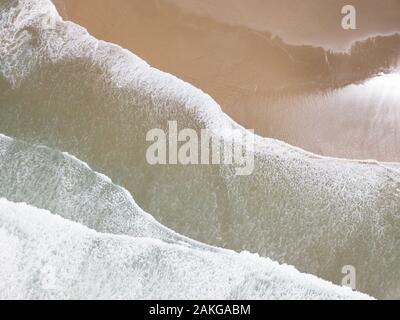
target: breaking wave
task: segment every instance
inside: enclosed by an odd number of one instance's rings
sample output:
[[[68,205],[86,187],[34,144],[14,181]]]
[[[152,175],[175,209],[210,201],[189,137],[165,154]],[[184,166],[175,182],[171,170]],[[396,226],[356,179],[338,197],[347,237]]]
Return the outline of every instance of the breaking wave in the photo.
[[[303,275],[291,267],[279,265],[267,259],[245,253],[239,254],[226,251],[216,253],[211,251],[188,248],[176,243],[169,244],[153,238],[139,238],[98,233],[81,225],[24,204],[15,204],[0,198],[0,299],[168,299],[301,299],[367,299],[368,296],[352,292],[351,289],[338,287],[309,275]]]
[[[0,132],[12,137],[73,154],[112,179],[112,183],[70,156],[42,147],[36,147],[4,137],[1,138],[0,197],[45,209],[94,229],[97,233],[68,221],[53,217],[47,212],[1,201],[2,243],[16,243],[17,259],[26,259],[31,263],[50,252],[59,243],[67,246],[66,255],[42,257],[55,262],[56,274],[63,278],[61,267],[66,262],[72,269],[82,265],[86,271],[73,273],[83,284],[68,291],[67,285],[51,297],[104,297],[120,291],[121,296],[134,298],[155,297],[233,297],[237,298],[310,297],[334,297],[318,284],[314,287],[302,280],[293,284],[292,272],[263,258],[251,258],[209,247],[170,231],[165,225],[190,238],[215,246],[254,252],[282,263],[294,265],[301,271],[311,273],[339,284],[343,265],[353,265],[357,271],[357,289],[379,298],[400,297],[400,237],[400,165],[343,160],[316,156],[275,140],[256,137],[255,172],[247,177],[236,177],[234,166],[150,166],[146,161],[146,133],[155,127],[166,130],[168,120],[176,120],[181,128],[207,129],[220,139],[227,139],[220,134],[231,127],[245,130],[232,121],[208,95],[176,78],[153,68],[127,50],[93,38],[81,27],[62,20],[49,0],[9,0],[0,2]],[[95,280],[103,287],[84,290],[96,282],[89,276],[98,273],[105,282]],[[160,282],[156,290],[140,281],[150,278]],[[269,279],[275,267],[279,286]],[[197,294],[199,278],[207,284]],[[134,239],[122,235],[137,237],[152,237],[160,240]],[[33,247],[32,255],[24,251],[25,243]],[[138,206],[125,190],[116,185],[122,185],[134,196]],[[172,271],[171,283],[162,277]],[[110,278],[115,279],[115,288],[105,281]],[[138,205],[155,217],[162,225],[140,209]],[[39,288],[33,297],[44,297]],[[27,277],[23,269],[17,276]],[[235,277],[231,283],[227,276],[231,274]],[[1,272],[13,267],[8,264]],[[189,284],[183,291],[182,284]]]

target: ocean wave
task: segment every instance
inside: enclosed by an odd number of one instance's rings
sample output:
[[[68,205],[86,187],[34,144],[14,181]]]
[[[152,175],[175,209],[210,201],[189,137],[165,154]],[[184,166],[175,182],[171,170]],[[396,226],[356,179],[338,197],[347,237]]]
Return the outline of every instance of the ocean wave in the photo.
[[[185,247],[178,244],[167,244],[159,240],[148,238],[138,238],[98,233],[81,225],[24,204],[16,204],[0,198],[0,299],[179,299],[340,299],[366,299],[370,297],[331,284],[313,276],[301,274],[292,267],[279,265],[267,259],[245,253],[239,254],[228,252],[217,253]]]
[[[122,234],[134,237],[149,237],[168,242],[180,243],[189,247],[195,247],[213,250],[212,248],[179,235],[158,223],[152,216],[140,209],[128,191],[121,187],[116,185],[105,175],[95,172],[85,163],[73,156],[42,146],[36,146],[1,135],[0,136],[0,196],[15,202],[25,202],[33,206],[47,210],[62,217],[84,225],[101,233]]]
[[[42,144],[73,154],[130,191],[139,205],[165,225],[188,237],[216,246],[221,246],[239,251],[248,250],[284,263],[295,265],[300,270],[339,283],[342,277],[341,270],[344,265],[353,265],[357,271],[357,289],[380,298],[399,297],[400,279],[397,271],[400,264],[399,238],[400,226],[400,177],[398,164],[386,164],[370,161],[353,161],[319,157],[275,140],[256,137],[255,170],[250,177],[236,177],[234,166],[150,166],[146,161],[146,133],[153,128],[167,129],[167,120],[176,120],[180,127],[199,130],[206,128],[219,138],[225,129],[241,128],[222,112],[212,98],[190,85],[172,76],[155,69],[133,54],[119,47],[93,38],[82,28],[72,23],[61,21],[49,0],[4,2],[16,4],[11,8],[3,9],[0,20],[0,42],[8,44],[1,47],[0,64],[0,132],[30,142]],[[25,193],[19,201],[27,201]]]

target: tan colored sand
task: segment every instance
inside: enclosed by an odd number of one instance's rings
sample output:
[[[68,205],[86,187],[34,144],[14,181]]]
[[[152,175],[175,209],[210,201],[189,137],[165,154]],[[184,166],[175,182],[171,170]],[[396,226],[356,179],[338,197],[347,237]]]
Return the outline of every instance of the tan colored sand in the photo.
[[[188,0],[165,0],[176,5],[186,12],[201,16],[207,16],[223,23],[235,26],[242,26],[261,31],[270,31],[284,38],[286,42],[298,44],[310,44],[340,50],[346,49],[353,41],[365,38],[376,33],[384,34],[400,30],[400,2],[395,0],[309,0]],[[341,20],[343,16],[341,12],[343,6],[351,4],[356,8],[357,16],[357,30],[348,31],[341,28]]]
[[[284,107],[271,98],[271,92],[277,89],[284,93],[286,88],[307,84],[303,75],[309,66],[296,73],[290,63],[291,55],[285,51],[285,46],[272,42],[269,33],[262,31],[269,29],[293,43],[314,43],[334,47],[345,46],[353,40],[377,32],[387,32],[400,29],[400,22],[398,18],[399,1],[387,0],[380,2],[381,11],[377,11],[376,1],[369,1],[370,6],[360,6],[359,26],[367,26],[355,32],[346,32],[340,29],[340,15],[337,11],[339,1],[319,1],[315,2],[291,0],[289,7],[287,1],[235,0],[67,0],[53,0],[63,16],[85,27],[97,38],[116,43],[130,50],[157,68],[173,74],[193,84],[208,93],[219,102],[224,110],[238,122],[262,135],[280,139],[310,151],[327,155],[354,158],[372,158],[391,161],[400,161],[400,139],[396,128],[400,126],[400,118],[398,113],[388,115],[392,120],[380,122],[384,127],[380,128],[374,117],[375,109],[344,119],[344,112],[336,112],[335,108],[325,108],[316,101],[296,105],[296,110],[289,106]],[[375,140],[365,141],[369,136],[379,137],[385,135],[384,147],[374,147]],[[323,73],[316,62],[310,72]],[[313,58],[305,56],[313,65]],[[303,61],[296,61],[301,67]]]

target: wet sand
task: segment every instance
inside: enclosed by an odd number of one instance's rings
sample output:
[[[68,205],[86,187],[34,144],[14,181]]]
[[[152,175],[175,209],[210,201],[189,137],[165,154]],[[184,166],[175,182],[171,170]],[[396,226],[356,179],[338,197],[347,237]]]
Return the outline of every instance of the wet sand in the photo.
[[[175,4],[187,12],[200,16],[207,16],[226,24],[233,26],[241,26],[262,32],[269,31],[283,38],[286,42],[294,44],[310,44],[336,50],[344,50],[350,47],[354,41],[363,39],[375,34],[385,34],[400,30],[400,2],[396,0],[355,0],[351,1],[343,0],[220,0],[165,0]],[[345,30],[341,27],[342,11],[343,6],[352,4],[357,9],[357,30]]]
[[[312,7],[310,1],[291,1],[288,9],[289,2],[248,0],[245,5],[239,1],[228,1],[164,0],[53,0],[64,17],[85,27],[97,38],[116,43],[130,50],[157,68],[173,74],[193,84],[211,95],[233,119],[248,128],[252,128],[261,135],[279,139],[313,152],[325,155],[350,158],[400,161],[400,137],[397,132],[400,122],[399,105],[385,105],[397,100],[382,97],[384,90],[375,89],[375,95],[367,106],[360,105],[357,97],[369,88],[359,87],[354,98],[346,92],[346,99],[332,98],[328,101],[310,92],[331,87],[340,87],[364,78],[372,70],[361,70],[361,66],[340,62],[337,75],[332,78],[331,62],[338,57],[327,58],[327,52],[323,48],[309,47],[290,47],[286,43],[319,45],[336,49],[347,47],[352,41],[378,33],[385,33],[400,30],[398,15],[399,2],[387,0],[377,8],[376,1],[357,3],[360,13],[359,30],[346,32],[340,29],[341,14],[336,10],[341,1],[314,1]],[[326,91],[322,95],[340,95],[340,91]],[[380,145],[376,137],[385,137]],[[376,115],[379,110],[384,110],[385,114]],[[280,35],[284,40],[275,38],[274,34]],[[354,104],[354,112],[347,110]],[[341,101],[342,105],[335,105],[335,101]],[[383,104],[373,104],[382,100]]]

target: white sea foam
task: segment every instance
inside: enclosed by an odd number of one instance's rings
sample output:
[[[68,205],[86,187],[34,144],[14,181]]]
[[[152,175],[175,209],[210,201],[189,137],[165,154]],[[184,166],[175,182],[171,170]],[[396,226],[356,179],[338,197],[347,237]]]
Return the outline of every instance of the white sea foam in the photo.
[[[267,259],[247,254],[238,254],[226,251],[215,253],[205,250],[191,249],[175,244],[168,244],[156,239],[119,236],[98,233],[80,225],[27,205],[12,203],[4,199],[0,199],[0,278],[8,281],[0,281],[0,299],[178,299],[350,299],[366,299],[370,297],[352,291],[348,288],[338,287],[312,276],[301,274],[292,267],[279,265]]]
[[[181,236],[156,222],[153,217],[139,208],[128,191],[123,188],[112,183],[110,178],[94,171],[84,162],[69,154],[50,149],[44,146],[35,146],[0,135],[0,175],[1,179],[0,192],[1,196],[18,202],[25,201],[34,206],[48,210],[69,220],[75,221],[100,232],[130,235],[136,237],[150,237],[162,240],[167,242],[178,241],[183,245],[212,249],[212,248]]]

